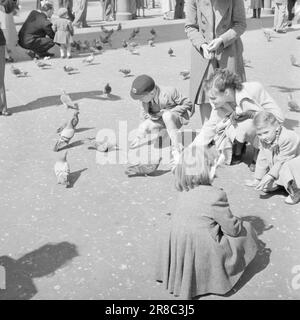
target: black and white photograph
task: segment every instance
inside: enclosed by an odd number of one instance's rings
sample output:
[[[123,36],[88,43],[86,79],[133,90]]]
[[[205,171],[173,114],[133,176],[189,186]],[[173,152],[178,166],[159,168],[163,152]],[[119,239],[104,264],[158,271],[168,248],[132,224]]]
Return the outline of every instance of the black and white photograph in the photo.
[[[94,300],[107,302],[102,315],[127,319],[149,314],[164,318],[167,314],[188,317],[199,314],[201,302],[212,300],[300,300],[300,0],[0,0],[0,300]],[[148,303],[147,310],[140,305],[144,300]]]

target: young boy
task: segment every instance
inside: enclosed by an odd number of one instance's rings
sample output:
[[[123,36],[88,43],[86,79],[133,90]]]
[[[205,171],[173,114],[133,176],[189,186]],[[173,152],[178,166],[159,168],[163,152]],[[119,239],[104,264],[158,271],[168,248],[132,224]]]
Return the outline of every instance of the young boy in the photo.
[[[255,187],[255,189],[267,192],[273,191],[277,189],[279,185],[283,186],[290,195],[285,199],[285,203],[290,204],[295,204],[300,201],[300,138],[296,133],[281,126],[274,115],[268,112],[260,112],[255,115],[253,122],[260,142],[260,148],[257,160],[255,175],[255,180],[246,182],[246,185]]]
[[[187,124],[194,111],[193,105],[189,99],[181,94],[175,87],[168,87],[158,86],[150,76],[144,74],[139,76],[133,81],[130,93],[131,97],[135,100],[140,100],[142,103],[142,122],[139,124],[137,137],[131,142],[130,148],[134,148],[138,146],[143,138],[148,134],[166,129],[171,140],[172,148],[172,153],[173,159],[176,165],[183,147],[178,140],[178,131],[183,125]]]
[[[253,146],[257,148],[256,130],[253,124],[253,118],[256,113],[263,110],[272,112],[281,124],[284,119],[281,109],[259,82],[242,82],[238,76],[226,69],[217,69],[208,79],[205,83],[205,90],[207,91],[212,110],[209,120],[205,122],[199,134],[195,139],[193,144],[206,145],[217,138],[226,139],[226,149],[231,143],[231,146],[235,145],[235,152],[231,164],[236,164],[240,162],[246,142],[250,142]]]

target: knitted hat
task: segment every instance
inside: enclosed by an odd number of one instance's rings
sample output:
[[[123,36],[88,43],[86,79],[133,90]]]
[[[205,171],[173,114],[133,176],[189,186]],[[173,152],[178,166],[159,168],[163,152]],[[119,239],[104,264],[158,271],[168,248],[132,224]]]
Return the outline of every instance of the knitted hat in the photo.
[[[67,15],[68,13],[67,8],[59,8],[58,13],[57,12],[58,17],[62,18],[63,17]]]
[[[144,96],[151,92],[154,88],[155,87],[155,83],[153,79],[149,76],[144,74],[139,76],[133,81],[130,93],[131,97],[136,100],[139,99]]]

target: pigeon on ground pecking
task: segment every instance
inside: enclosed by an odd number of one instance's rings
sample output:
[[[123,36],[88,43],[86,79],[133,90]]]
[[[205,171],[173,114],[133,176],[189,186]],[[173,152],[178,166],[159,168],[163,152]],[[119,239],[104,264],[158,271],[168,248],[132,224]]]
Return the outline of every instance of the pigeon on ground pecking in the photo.
[[[125,172],[129,177],[132,176],[146,176],[156,171],[162,159],[161,156],[156,164],[142,164],[130,165],[128,166],[126,171]]]

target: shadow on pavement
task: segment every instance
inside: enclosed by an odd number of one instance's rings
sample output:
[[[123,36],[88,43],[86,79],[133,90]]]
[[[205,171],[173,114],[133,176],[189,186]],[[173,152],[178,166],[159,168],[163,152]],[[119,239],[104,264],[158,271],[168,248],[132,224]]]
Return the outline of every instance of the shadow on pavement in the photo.
[[[71,172],[69,178],[70,186],[69,184],[68,188],[73,188],[76,182],[79,178],[81,176],[82,172],[86,171],[89,168],[83,168],[85,169],[78,170],[74,172]]]
[[[277,89],[281,92],[286,93],[288,93],[296,91],[300,91],[300,88],[291,88],[283,86],[273,85],[269,86]]]
[[[63,267],[75,257],[80,256],[75,245],[68,242],[62,242],[54,244],[47,244],[31,252],[16,260],[8,256],[0,256],[0,266],[5,267],[6,281],[6,289],[0,289],[0,300],[28,300],[35,296],[38,292],[33,280],[35,278],[39,278],[51,275],[54,275],[55,271]]]
[[[61,95],[57,95],[53,96],[48,96],[40,98],[39,98],[24,105],[17,106],[10,109],[12,113],[16,113],[48,107],[57,105],[61,105],[60,96]],[[103,91],[99,90],[100,91],[93,91],[81,92],[69,93],[69,95],[74,102],[81,99],[88,98],[86,99],[105,100],[109,100],[114,101],[121,100],[121,97],[117,95],[113,95],[111,94],[109,98],[101,96],[103,95]]]
[[[286,118],[284,122],[284,126],[288,129],[293,130],[295,128],[299,127],[299,122],[298,120],[290,119]]]

